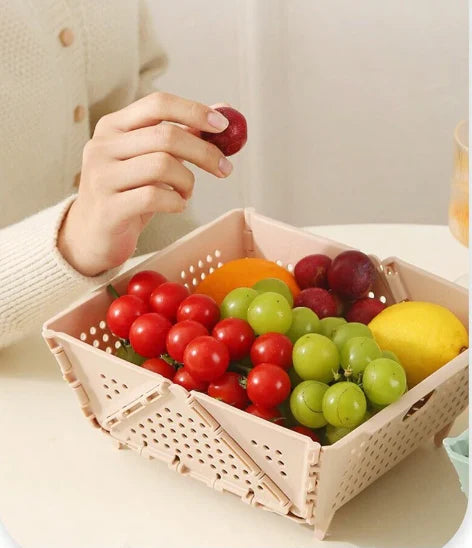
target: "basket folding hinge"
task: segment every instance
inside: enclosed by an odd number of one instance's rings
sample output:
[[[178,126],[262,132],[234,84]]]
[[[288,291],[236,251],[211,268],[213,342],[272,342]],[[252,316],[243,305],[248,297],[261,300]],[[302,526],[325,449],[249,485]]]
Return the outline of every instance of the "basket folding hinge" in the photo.
[[[87,394],[79,380],[77,380],[73,372],[72,365],[63,348],[61,345],[58,345],[51,349],[51,351],[59,365],[65,381],[67,382],[74,392],[79,402],[82,411],[85,416],[95,428],[100,428],[100,426],[89,406],[90,402],[89,398]]]
[[[149,404],[154,402],[160,398],[166,396],[169,391],[170,381],[164,381],[143,394],[137,399],[124,406],[116,412],[106,418],[103,422],[103,428],[108,431],[119,423],[126,420]]]
[[[409,300],[409,296],[394,262],[384,262],[380,266],[383,273],[386,281],[394,299],[396,303],[407,301]]]
[[[254,257],[255,252],[254,247],[254,237],[250,222],[251,217],[254,212],[253,208],[248,208],[244,210],[245,222],[245,226],[243,230],[243,244],[244,252],[245,256],[250,257]]]

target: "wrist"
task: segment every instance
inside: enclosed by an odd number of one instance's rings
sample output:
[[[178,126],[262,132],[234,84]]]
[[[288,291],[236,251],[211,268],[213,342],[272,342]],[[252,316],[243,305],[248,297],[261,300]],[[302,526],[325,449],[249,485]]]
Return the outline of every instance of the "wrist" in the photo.
[[[107,268],[97,256],[94,250],[90,248],[89,242],[95,241],[88,233],[88,224],[82,217],[77,199],[72,204],[65,216],[58,233],[57,244],[57,248],[65,260],[77,271],[84,276],[91,277],[96,276],[104,272]]]

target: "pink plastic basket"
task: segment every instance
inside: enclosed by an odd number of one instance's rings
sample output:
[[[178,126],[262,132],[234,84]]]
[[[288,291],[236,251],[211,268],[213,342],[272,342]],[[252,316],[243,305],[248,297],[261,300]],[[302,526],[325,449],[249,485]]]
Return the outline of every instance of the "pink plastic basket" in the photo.
[[[258,418],[199,393],[190,393],[160,376],[111,355],[117,340],[108,330],[104,320],[110,298],[104,286],[44,324],[43,335],[87,418],[122,447],[133,449],[145,457],[163,460],[177,472],[196,478],[217,490],[231,492],[248,504],[287,516],[295,521],[313,525],[317,538],[324,538],[335,511],[414,450],[425,440],[434,437],[440,444],[453,420],[467,406],[468,384],[468,357],[466,351],[406,393],[399,401],[387,407],[332,446],[321,446],[307,437]],[[207,274],[228,260],[245,257],[263,257],[276,261],[290,270],[303,255],[319,252],[334,256],[349,247],[342,244],[316,236],[264,217],[251,210],[236,210],[197,230],[115,279],[114,284],[122,292],[133,273],[145,268],[159,270],[171,280],[181,281],[191,288]],[[431,301],[448,306],[467,327],[468,297],[464,289],[393,257],[381,262],[374,258],[380,272],[374,294],[390,303],[408,299]]]

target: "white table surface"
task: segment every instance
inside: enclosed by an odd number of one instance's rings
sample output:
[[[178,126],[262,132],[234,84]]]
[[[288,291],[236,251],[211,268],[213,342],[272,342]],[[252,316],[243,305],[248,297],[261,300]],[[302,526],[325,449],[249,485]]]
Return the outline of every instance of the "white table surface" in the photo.
[[[230,494],[222,495],[198,482],[174,473],[162,463],[144,460],[132,451],[119,451],[84,420],[72,392],[62,379],[55,361],[37,334],[0,353],[0,520],[22,548],[204,548],[298,548],[323,545],[314,539],[310,528],[296,524],[279,516],[251,508]],[[466,499],[460,491],[457,476],[443,449],[428,442],[337,512],[324,545],[336,548],[356,547],[431,548],[443,546],[459,527],[466,509]],[[454,281],[467,271],[467,250],[457,243],[444,226],[368,225],[312,227],[313,232],[338,240],[383,258],[395,255]],[[461,433],[468,425],[465,412],[456,421],[451,435]]]

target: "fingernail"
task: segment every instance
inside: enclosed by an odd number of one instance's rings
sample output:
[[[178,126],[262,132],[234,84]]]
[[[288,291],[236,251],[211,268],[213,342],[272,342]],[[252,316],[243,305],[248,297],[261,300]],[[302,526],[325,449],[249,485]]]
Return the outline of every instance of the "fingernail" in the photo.
[[[222,173],[226,176],[230,174],[231,173],[233,169],[233,165],[232,164],[226,157],[222,157],[219,162],[219,168]]]
[[[207,116],[208,122],[211,126],[219,130],[223,130],[227,128],[229,123],[229,120],[224,116],[220,113],[216,111],[210,111]]]

